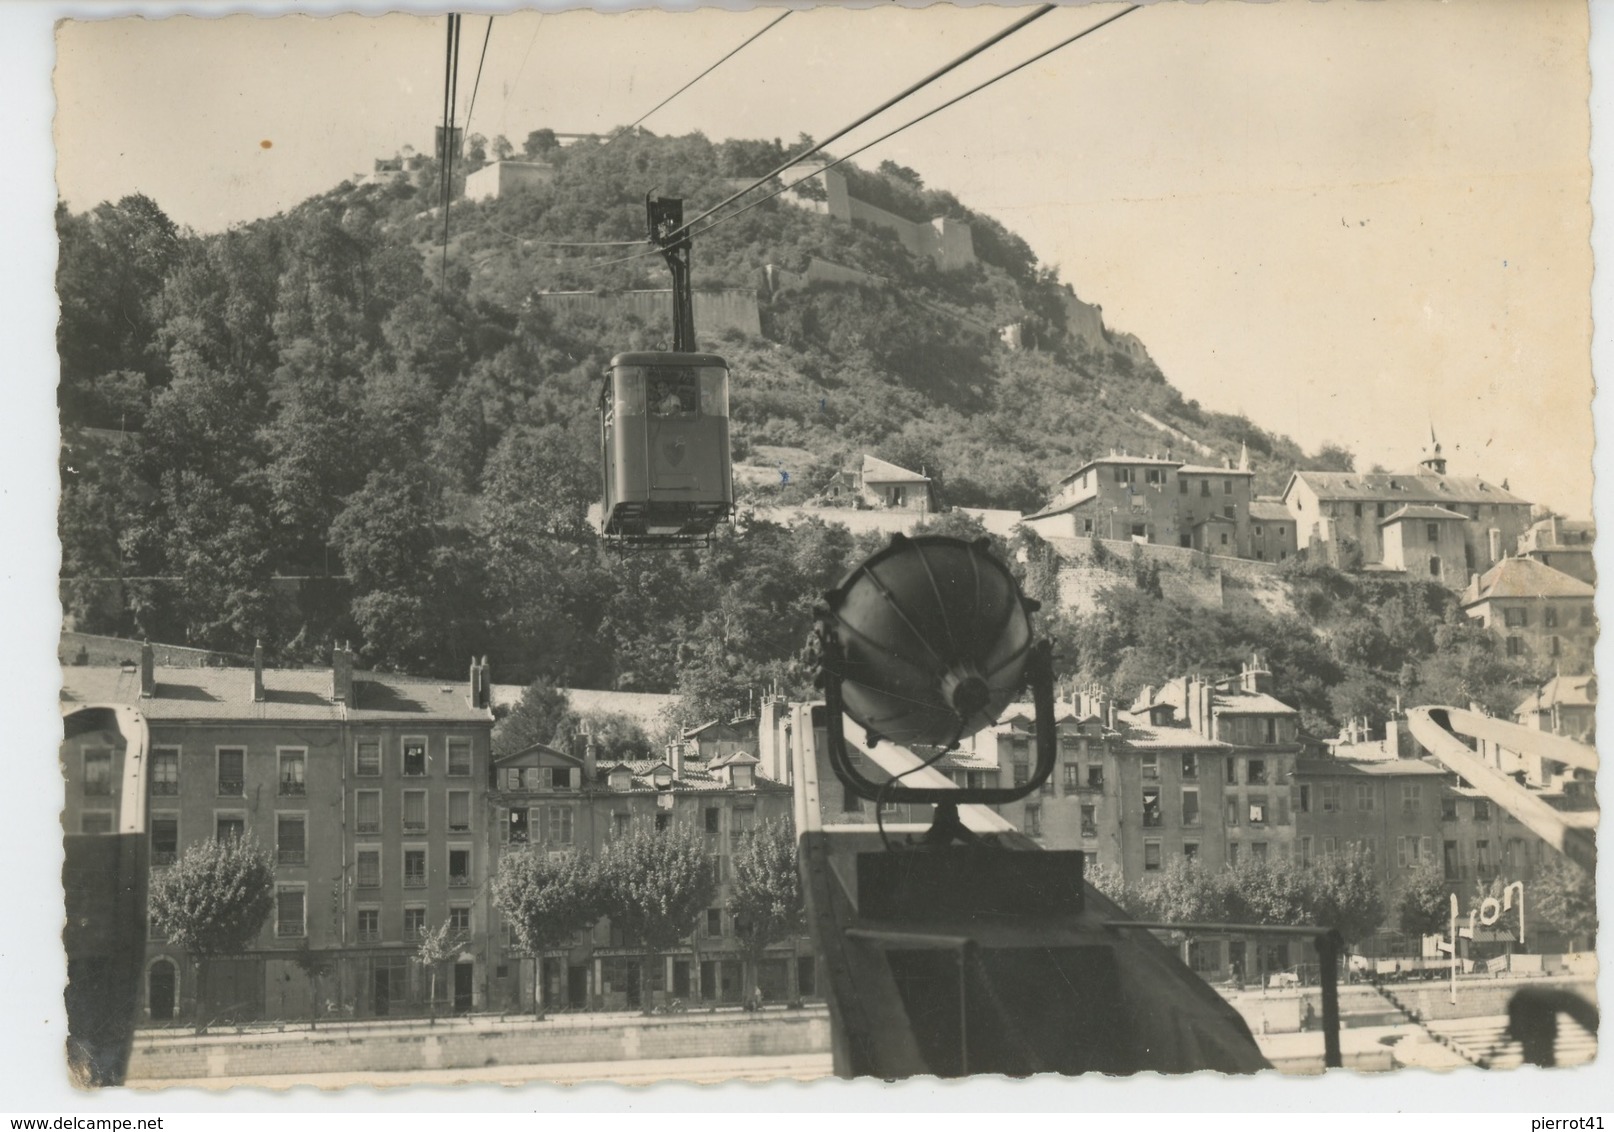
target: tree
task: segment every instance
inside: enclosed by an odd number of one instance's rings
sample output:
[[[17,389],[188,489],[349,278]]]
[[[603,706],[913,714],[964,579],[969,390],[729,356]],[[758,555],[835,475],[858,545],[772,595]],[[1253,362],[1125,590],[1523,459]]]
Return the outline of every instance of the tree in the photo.
[[[296,954],[295,959],[297,965],[308,981],[310,992],[310,1030],[316,1030],[320,1005],[320,980],[331,973],[332,969],[330,962],[326,960],[323,953],[314,951],[305,935],[303,943]]]
[[[509,160],[514,154],[514,147],[507,137],[501,134],[494,138],[492,144],[492,152],[495,160],[500,161]]]
[[[533,955],[535,967],[534,990],[535,1017],[543,1017],[542,962],[545,952],[569,943],[579,933],[592,927],[604,910],[597,866],[587,855],[573,854],[552,858],[536,846],[529,845],[505,854],[491,883],[492,900],[500,915],[509,923],[521,948]]]
[[[1448,929],[1450,921],[1450,899],[1441,865],[1433,861],[1424,861],[1411,872],[1401,886],[1397,901],[1397,926],[1402,933],[1409,936],[1421,936],[1439,934]]]
[[[538,744],[551,745],[563,744],[576,727],[579,718],[571,709],[565,692],[540,679],[528,686],[523,692],[520,700],[498,724],[492,742],[495,758],[513,754]]]
[[[461,942],[451,928],[451,921],[445,920],[441,925],[424,933],[416,950],[416,958],[429,973],[429,1008],[431,1021],[435,1023],[437,977],[441,964],[453,955]]]
[[[540,128],[529,133],[524,141],[523,148],[524,155],[530,158],[536,158],[541,157],[558,147],[559,143],[554,131],[548,128]]]
[[[805,910],[797,862],[797,847],[792,820],[787,817],[767,821],[744,833],[738,840],[733,853],[733,876],[728,905],[746,952],[750,970],[747,993],[755,988],[759,961],[768,945],[803,931]]]
[[[649,972],[657,954],[671,949],[692,932],[701,913],[712,903],[716,886],[712,862],[707,858],[704,840],[688,826],[674,826],[665,830],[640,829],[611,843],[599,861],[598,880],[602,908],[626,939],[643,948],[640,977],[641,996],[645,995],[650,984]],[[648,1010],[647,997],[640,998]]]
[[[241,953],[263,927],[273,908],[275,867],[272,855],[251,839],[230,838],[224,840],[210,839],[187,849],[173,866],[153,872],[148,895],[148,908],[153,926],[191,957],[198,971],[198,1013],[204,1000],[206,960]]]
[[[1592,873],[1561,855],[1552,854],[1529,885],[1529,892],[1533,902],[1533,910],[1529,917],[1539,926],[1561,933],[1575,943],[1585,940],[1587,948],[1596,948],[1597,922],[1595,878]]]
[[[1318,925],[1338,929],[1348,949],[1374,934],[1384,921],[1387,912],[1372,859],[1359,846],[1346,852],[1330,856],[1304,870],[1312,919]]]

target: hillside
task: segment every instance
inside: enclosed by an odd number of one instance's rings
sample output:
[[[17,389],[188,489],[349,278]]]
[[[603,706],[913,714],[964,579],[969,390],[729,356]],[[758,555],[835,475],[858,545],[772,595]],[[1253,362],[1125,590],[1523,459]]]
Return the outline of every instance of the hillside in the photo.
[[[873,173],[845,166],[848,188],[860,200],[909,221],[950,218],[969,224],[977,263],[945,271],[880,228],[807,211],[794,193],[761,205],[702,236],[694,252],[695,286],[757,288],[762,335],[749,340],[733,332],[706,346],[727,352],[737,371],[733,406],[741,457],[751,445],[788,445],[820,453],[832,464],[860,449],[938,474],[951,505],[1032,509],[1044,501],[1047,488],[1084,459],[1120,447],[1144,453],[1175,448],[1201,462],[1236,458],[1247,444],[1259,474],[1258,490],[1275,493],[1305,456],[1291,440],[1268,433],[1243,417],[1211,412],[1183,398],[1153,363],[1118,348],[1096,348],[1067,325],[1068,290],[1020,238],[945,192],[925,189],[900,166]],[[737,179],[759,177],[786,156],[777,142],[709,142],[702,137],[664,138],[636,134],[616,137],[608,146],[557,147],[541,154],[554,179],[503,198],[457,205],[450,260],[468,264],[470,294],[515,310],[537,291],[630,291],[667,286],[665,269],[656,255],[601,267],[585,265],[630,254],[636,249],[556,250],[541,240],[633,238],[643,230],[643,192],[685,197],[688,216],[728,196]],[[816,258],[887,282],[885,286],[816,282],[788,290],[768,288],[764,268],[800,275]],[[670,331],[664,316],[655,324],[556,326],[571,337],[622,329],[633,343],[663,342]],[[1009,350],[990,332],[1012,324],[1034,348]],[[416,224],[412,233],[427,255],[436,228]],[[621,346],[608,337],[596,346],[602,355]]]
[[[63,600],[74,628],[243,654],[261,639],[273,661],[322,660],[335,640],[352,640],[367,665],[446,676],[461,673],[469,655],[492,655],[498,681],[684,694],[692,712],[715,710],[767,681],[804,694],[810,684],[799,654],[816,596],[879,541],[816,523],[792,531],[757,521],[703,553],[620,556],[603,550],[583,519],[597,489],[596,388],[610,354],[666,341],[665,304],[624,293],[664,286],[665,268],[639,246],[565,248],[555,242],[633,240],[642,228],[645,190],[685,196],[690,215],[781,159],[780,145],[624,134],[607,145],[546,146],[535,132],[546,182],[499,199],[455,204],[445,270],[432,164],[339,186],[283,214],[205,238],[176,228],[155,201],[138,195],[57,219],[60,238]],[[875,226],[825,213],[814,196],[764,204],[702,235],[694,252],[698,288],[730,288],[749,318],[703,341],[732,362],[736,456],[770,468],[792,461],[790,486],[755,471],[741,481],[760,503],[806,499],[846,460],[864,450],[932,475],[950,505],[1028,509],[1083,458],[1122,446],[1141,452],[1186,445],[1200,463],[1248,448],[1269,491],[1304,457],[1290,441],[1181,399],[1136,340],[1104,327],[1013,233],[895,166],[846,174],[833,191],[895,221]],[[934,238],[961,259],[945,269],[898,237]],[[1013,326],[1022,348],[1011,350],[997,330]]]

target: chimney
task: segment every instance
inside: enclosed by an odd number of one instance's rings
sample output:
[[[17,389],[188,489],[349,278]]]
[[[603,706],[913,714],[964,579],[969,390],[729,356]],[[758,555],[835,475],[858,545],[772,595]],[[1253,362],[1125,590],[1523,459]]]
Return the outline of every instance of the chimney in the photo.
[[[478,697],[476,706],[485,709],[491,709],[491,667],[488,655],[483,655],[479,667]]]
[[[583,783],[586,788],[595,786],[597,777],[597,745],[591,730],[585,724],[583,735]]]
[[[1401,753],[1399,733],[1399,721],[1393,717],[1386,721],[1385,728],[1385,751],[1390,758],[1399,758]]]
[[[1492,563],[1500,561],[1502,556],[1501,530],[1493,527],[1488,530],[1490,559]]]
[[[264,655],[261,640],[257,640],[255,644],[253,654],[253,696],[254,702],[263,702],[265,698],[264,678],[263,674],[264,670],[263,663]]]
[[[155,687],[155,674],[154,651],[148,640],[142,642],[140,657],[141,696],[146,699],[154,695]]]
[[[354,706],[353,689],[353,657],[347,646],[341,642],[333,645],[332,656],[332,700],[346,705],[350,708]]]
[[[684,763],[684,740],[680,739],[671,740],[666,749],[666,760],[671,767],[676,778],[681,777],[683,773]]]
[[[478,706],[480,684],[478,659],[473,655],[470,661],[468,672],[468,703],[473,708]]]
[[[785,781],[782,753],[780,746],[780,733],[786,706],[783,697],[770,695],[764,698],[758,722],[758,756],[761,761],[761,772],[776,783]]]

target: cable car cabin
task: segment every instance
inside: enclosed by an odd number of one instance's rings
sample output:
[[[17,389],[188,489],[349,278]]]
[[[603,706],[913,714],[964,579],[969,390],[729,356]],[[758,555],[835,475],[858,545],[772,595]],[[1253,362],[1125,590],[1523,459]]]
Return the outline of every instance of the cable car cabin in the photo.
[[[613,357],[600,401],[604,498],[602,536],[619,544],[664,545],[705,544],[717,524],[730,519],[734,495],[729,444],[728,373],[725,359],[708,353],[634,352]]]

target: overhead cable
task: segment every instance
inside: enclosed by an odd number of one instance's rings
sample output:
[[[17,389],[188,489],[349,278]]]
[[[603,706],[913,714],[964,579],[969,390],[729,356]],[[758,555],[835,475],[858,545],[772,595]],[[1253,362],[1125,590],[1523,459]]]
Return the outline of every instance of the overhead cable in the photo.
[[[690,228],[753,190],[766,184],[785,170],[818,152],[833,142],[1026,26],[1054,10],[1055,4],[1043,4],[1032,12],[908,87],[820,142],[791,157],[752,184],[736,192],[706,211],[687,221],[668,237],[675,237],[688,232]]]
[[[813,173],[780,187],[732,212],[714,220],[692,233],[691,237],[700,235],[725,222],[814,178],[827,169],[832,168],[969,97],[1026,67],[1139,9],[1140,5],[1134,4],[1027,59],[842,156],[827,163]]]
[[[494,17],[489,15],[484,37],[484,42],[479,59],[478,65],[464,128],[467,139],[470,135],[470,126],[487,51]]]
[[[619,133],[630,132],[652,115],[667,105],[698,82],[786,18],[791,14],[791,10],[787,10],[708,67],[628,126],[623,128]],[[608,138],[605,144],[609,144],[612,139]],[[613,133],[612,138],[619,135]]]

